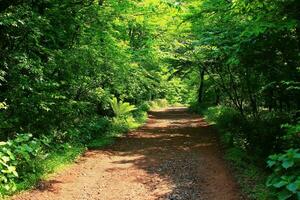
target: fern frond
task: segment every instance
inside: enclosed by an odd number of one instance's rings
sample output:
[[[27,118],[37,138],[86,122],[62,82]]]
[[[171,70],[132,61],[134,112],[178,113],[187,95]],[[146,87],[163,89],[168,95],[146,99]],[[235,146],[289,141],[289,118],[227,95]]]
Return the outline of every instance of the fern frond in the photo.
[[[136,110],[136,107],[133,105],[131,105],[127,102],[124,103],[121,101],[118,102],[117,98],[115,97],[113,98],[112,98],[111,102],[111,106],[116,116],[122,116],[127,114],[134,110]]]

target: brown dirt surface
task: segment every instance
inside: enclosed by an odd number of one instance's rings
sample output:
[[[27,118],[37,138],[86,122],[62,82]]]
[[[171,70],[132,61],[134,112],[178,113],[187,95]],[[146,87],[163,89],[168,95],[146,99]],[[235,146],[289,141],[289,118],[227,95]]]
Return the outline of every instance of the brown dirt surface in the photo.
[[[38,188],[28,191],[12,197],[13,200],[235,200],[242,199],[237,186],[222,158],[215,131],[200,116],[188,113],[185,108],[170,108],[163,110],[150,112],[147,124],[123,137],[119,138],[113,145],[97,150],[89,150],[74,165],[39,184]]]

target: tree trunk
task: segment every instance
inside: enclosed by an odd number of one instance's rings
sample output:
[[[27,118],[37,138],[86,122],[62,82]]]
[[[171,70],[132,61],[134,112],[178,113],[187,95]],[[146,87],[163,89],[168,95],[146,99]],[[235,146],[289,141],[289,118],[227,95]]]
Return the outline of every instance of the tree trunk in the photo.
[[[200,83],[198,91],[198,103],[202,103],[203,102],[203,98],[204,82],[204,77],[205,73],[204,69],[199,69],[201,70],[200,75]]]
[[[218,105],[220,102],[220,90],[219,89],[215,89],[215,96],[216,94],[215,101],[215,105]]]

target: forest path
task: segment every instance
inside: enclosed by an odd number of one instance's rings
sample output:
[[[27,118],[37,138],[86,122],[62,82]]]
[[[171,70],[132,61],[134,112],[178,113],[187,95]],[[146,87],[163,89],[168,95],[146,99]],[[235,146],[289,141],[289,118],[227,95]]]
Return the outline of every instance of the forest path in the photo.
[[[119,139],[112,145],[100,150],[90,150],[75,164],[46,181],[41,188],[25,192],[12,198],[16,200],[234,200],[241,199],[238,189],[223,160],[222,159],[215,132],[200,116],[187,113],[186,108],[170,108],[163,110],[150,112],[148,123],[144,126]]]

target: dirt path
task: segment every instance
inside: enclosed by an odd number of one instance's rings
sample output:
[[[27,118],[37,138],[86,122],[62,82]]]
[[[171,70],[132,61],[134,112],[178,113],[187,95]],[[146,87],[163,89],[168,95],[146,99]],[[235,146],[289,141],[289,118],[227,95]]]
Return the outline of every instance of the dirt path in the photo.
[[[89,151],[75,164],[70,168],[58,174],[50,180],[46,182],[38,189],[26,192],[12,198],[15,200],[234,200],[241,199],[239,192],[225,164],[221,158],[215,135],[211,127],[198,116],[187,113],[184,108],[162,110],[150,113],[149,119],[147,125],[129,134],[128,136],[121,138],[113,145],[104,149]]]

